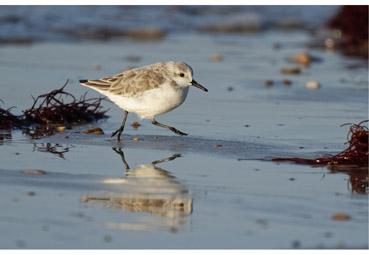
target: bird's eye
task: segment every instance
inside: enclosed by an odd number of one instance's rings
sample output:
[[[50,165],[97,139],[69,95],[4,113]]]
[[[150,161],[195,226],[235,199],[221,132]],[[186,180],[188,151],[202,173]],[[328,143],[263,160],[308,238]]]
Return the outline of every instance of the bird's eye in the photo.
[[[180,75],[179,73],[180,77],[184,77],[185,76],[184,73],[180,73]]]

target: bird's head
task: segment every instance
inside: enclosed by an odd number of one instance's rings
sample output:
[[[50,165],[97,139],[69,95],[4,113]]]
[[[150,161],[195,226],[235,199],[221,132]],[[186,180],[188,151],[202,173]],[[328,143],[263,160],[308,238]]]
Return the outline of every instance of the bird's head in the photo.
[[[191,67],[185,63],[183,62],[175,62],[171,61],[166,63],[167,66],[170,71],[170,74],[172,78],[179,86],[184,87],[194,86],[206,92],[208,91],[205,87],[200,84],[193,79],[193,71]]]

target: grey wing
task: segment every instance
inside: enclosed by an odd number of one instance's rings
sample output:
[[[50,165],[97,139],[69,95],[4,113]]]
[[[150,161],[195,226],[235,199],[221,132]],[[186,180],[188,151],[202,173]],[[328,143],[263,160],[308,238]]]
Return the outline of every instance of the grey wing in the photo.
[[[151,69],[144,68],[140,69],[135,69],[124,72],[122,76],[115,82],[109,87],[109,92],[119,95],[130,96],[137,96],[148,90],[156,88],[160,86],[165,80],[165,78],[163,74],[154,71]]]
[[[120,80],[124,74],[125,73],[121,73],[110,77],[105,77],[100,79],[92,80],[81,80],[79,81],[82,85],[96,89],[104,91],[108,91],[112,85]]]

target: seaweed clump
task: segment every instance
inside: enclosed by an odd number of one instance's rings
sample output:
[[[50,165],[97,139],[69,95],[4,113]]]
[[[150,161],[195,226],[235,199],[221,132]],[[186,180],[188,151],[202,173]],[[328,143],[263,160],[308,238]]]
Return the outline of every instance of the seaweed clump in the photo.
[[[327,25],[331,28],[339,29],[342,33],[342,39],[336,42],[338,47],[347,55],[368,58],[368,6],[342,6],[337,14],[330,20],[329,20]]]
[[[86,123],[107,117],[101,106],[101,101],[105,98],[86,98],[86,93],[78,99],[71,93],[64,91],[68,81],[59,89],[55,89],[48,93],[40,95],[36,98],[33,98],[34,101],[32,106],[28,109],[24,110],[22,115],[13,115],[10,111],[11,108],[7,110],[0,108],[0,129],[11,129],[18,128],[23,130],[27,134],[35,138],[47,135],[51,135],[55,133],[58,127],[63,127],[77,125]]]
[[[347,141],[348,147],[343,151],[335,155],[330,155],[319,157],[315,159],[299,158],[295,157],[291,158],[273,158],[272,161],[291,161],[295,163],[303,164],[307,164],[317,166],[323,166],[327,165],[334,166],[347,165],[361,167],[368,166],[368,140],[369,134],[368,127],[364,126],[363,123],[368,122],[368,119],[357,124],[351,124],[347,137]]]
[[[0,129],[4,129],[6,130],[10,129],[14,126],[20,126],[22,123],[21,119],[17,116],[12,114],[10,111],[13,108],[6,109],[0,108]]]
[[[286,158],[273,158],[272,161],[279,162],[290,162],[309,165],[317,167],[322,166],[326,166],[333,172],[347,172],[350,176],[350,181],[352,190],[361,193],[366,193],[369,187],[368,170],[368,163],[369,151],[368,144],[369,132],[368,127],[363,124],[369,121],[365,120],[357,124],[347,123],[340,126],[351,125],[347,135],[347,143],[348,147],[343,151],[335,155],[328,155],[314,159],[294,157]]]

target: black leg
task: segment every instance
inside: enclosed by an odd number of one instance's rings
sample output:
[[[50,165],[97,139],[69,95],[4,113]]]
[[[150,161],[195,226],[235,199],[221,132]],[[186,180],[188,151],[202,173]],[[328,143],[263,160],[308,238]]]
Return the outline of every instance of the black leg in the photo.
[[[125,166],[125,169],[126,171],[130,169],[130,168],[125,158],[124,152],[123,152],[121,148],[113,148],[115,147],[111,148],[117,153],[119,154]]]
[[[180,155],[182,154],[175,154],[171,156],[160,160],[153,161],[151,164],[155,165],[161,163],[174,160],[175,159],[182,156]]]
[[[184,136],[189,135],[173,127],[157,122],[154,118],[152,121],[152,125],[153,124],[160,127],[166,128],[179,135]]]
[[[118,137],[118,141],[120,141],[120,138],[125,126],[125,123],[127,119],[128,113],[127,111],[124,111],[124,115],[122,123],[120,127],[120,128],[113,132],[114,133],[110,136],[113,137],[117,134],[118,134],[117,139]]]

